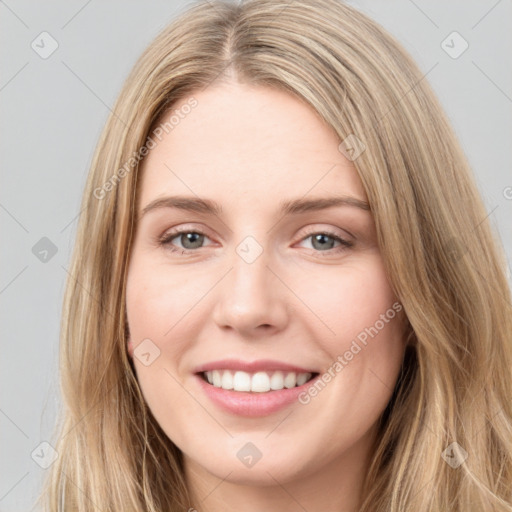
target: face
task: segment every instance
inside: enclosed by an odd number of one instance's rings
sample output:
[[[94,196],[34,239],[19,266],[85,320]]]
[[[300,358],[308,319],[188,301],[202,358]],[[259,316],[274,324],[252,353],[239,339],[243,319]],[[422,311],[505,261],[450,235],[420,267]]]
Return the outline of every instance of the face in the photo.
[[[142,391],[152,413],[170,439],[182,450],[188,468],[232,482],[263,485],[274,484],[273,475],[282,483],[328,470],[347,471],[369,457],[378,418],[390,399],[403,357],[402,314],[384,271],[371,212],[363,207],[367,198],[353,163],[338,148],[341,141],[308,105],[288,94],[274,89],[233,83],[212,86],[193,95],[198,104],[161,136],[144,161],[137,208],[139,215],[128,271],[126,304],[130,336],[128,346]],[[302,203],[333,198],[351,198],[323,209],[321,203]],[[220,210],[213,212],[197,201],[215,202]],[[212,385],[198,371],[209,369]],[[191,99],[186,98],[172,108],[177,111]],[[169,200],[180,195],[189,199]],[[220,389],[236,385],[237,390]]]

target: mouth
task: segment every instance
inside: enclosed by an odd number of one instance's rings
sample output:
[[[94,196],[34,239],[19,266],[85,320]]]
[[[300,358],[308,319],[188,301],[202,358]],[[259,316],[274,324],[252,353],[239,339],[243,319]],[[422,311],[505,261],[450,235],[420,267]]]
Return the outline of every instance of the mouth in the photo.
[[[299,387],[304,385],[317,377],[320,374],[316,372],[306,372],[302,373],[290,371],[268,371],[248,372],[236,370],[221,369],[219,370],[203,371],[196,374],[204,381],[213,387],[221,389],[246,393],[266,393]]]

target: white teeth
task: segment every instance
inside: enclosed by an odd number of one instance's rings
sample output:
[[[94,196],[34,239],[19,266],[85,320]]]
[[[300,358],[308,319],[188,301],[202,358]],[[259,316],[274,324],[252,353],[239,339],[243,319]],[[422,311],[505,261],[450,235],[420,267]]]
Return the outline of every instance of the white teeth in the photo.
[[[302,373],[297,376],[297,385],[300,386],[307,382],[308,379],[307,374]]]
[[[212,373],[213,385],[217,387],[220,387],[221,385],[221,375],[219,371],[218,370],[214,370]]]
[[[284,388],[284,378],[283,373],[284,372],[278,371],[274,373],[270,379],[270,388],[273,390],[279,390]]]
[[[256,392],[266,392],[270,390],[270,379],[268,375],[264,372],[259,372],[254,374],[251,380],[251,391]]]
[[[294,372],[290,372],[292,373],[288,373],[284,379],[284,386],[287,388],[291,388],[295,386],[296,384],[296,373]]]
[[[233,389],[237,391],[251,391],[251,377],[247,372],[238,371],[234,374],[233,381]],[[222,386],[217,386],[220,387]]]
[[[253,374],[242,371],[220,370],[212,370],[204,373],[208,382],[214,386],[222,389],[249,392],[268,392],[272,390],[281,390],[285,388],[291,388],[305,384],[312,377],[312,373],[281,372],[283,371],[267,372],[261,371]]]
[[[233,375],[229,372],[223,372],[221,380],[221,387],[224,389],[229,390],[233,389]]]

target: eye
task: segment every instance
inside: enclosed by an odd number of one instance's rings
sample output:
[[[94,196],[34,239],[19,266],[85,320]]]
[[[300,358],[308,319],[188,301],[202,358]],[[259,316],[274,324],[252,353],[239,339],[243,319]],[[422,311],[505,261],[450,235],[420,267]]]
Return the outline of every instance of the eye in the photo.
[[[200,248],[205,238],[209,238],[205,234],[197,230],[192,230],[184,228],[175,230],[173,232],[164,234],[159,240],[159,244],[165,247],[172,252],[181,251],[182,254],[192,252],[196,249]],[[177,239],[182,243],[182,247],[176,247],[172,244],[172,240]]]
[[[354,246],[353,242],[343,239],[333,232],[312,230],[301,241],[311,239],[313,249],[317,252],[330,253],[328,254],[337,253],[346,250]],[[336,242],[340,243],[337,247],[333,247]]]

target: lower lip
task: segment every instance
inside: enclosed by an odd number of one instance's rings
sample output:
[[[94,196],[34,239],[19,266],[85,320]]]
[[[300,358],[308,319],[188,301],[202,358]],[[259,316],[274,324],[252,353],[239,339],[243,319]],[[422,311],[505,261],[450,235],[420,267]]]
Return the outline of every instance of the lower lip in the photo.
[[[213,386],[203,379],[201,375],[196,374],[195,376],[207,396],[223,411],[242,416],[251,417],[265,416],[273,413],[295,402],[298,402],[298,398],[301,393],[306,391],[321,376],[319,375],[302,385],[292,388],[266,392],[261,393],[257,392],[241,392],[230,390],[226,390]]]

